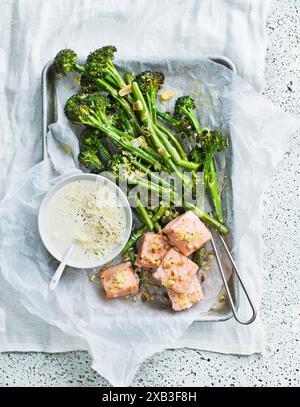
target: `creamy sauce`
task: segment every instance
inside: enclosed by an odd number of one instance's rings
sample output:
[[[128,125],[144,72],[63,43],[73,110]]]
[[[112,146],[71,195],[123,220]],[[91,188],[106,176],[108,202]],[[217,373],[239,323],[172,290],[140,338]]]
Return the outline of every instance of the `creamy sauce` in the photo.
[[[118,246],[123,242],[126,227],[125,208],[121,204],[115,192],[101,182],[89,180],[79,180],[68,183],[56,192],[49,202],[46,209],[46,230],[52,246],[63,256],[74,239],[77,243],[71,256],[72,261],[83,263],[89,263],[108,255]]]

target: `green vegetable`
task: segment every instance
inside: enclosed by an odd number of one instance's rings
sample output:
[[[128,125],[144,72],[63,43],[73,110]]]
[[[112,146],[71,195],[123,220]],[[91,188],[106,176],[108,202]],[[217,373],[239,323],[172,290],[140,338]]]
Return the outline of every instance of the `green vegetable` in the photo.
[[[111,154],[108,149],[103,140],[102,139],[101,133],[97,130],[90,127],[86,127],[86,128],[82,130],[80,137],[82,143],[91,146],[95,146],[106,160],[108,160],[111,158]]]
[[[175,103],[174,113],[174,117],[177,119],[182,120],[188,119],[190,123],[197,133],[199,134],[203,131],[201,127],[194,111],[195,107],[195,103],[193,99],[189,96],[182,96],[177,99]]]
[[[163,198],[167,198],[175,205],[180,202],[180,198],[177,193],[177,192],[172,189],[170,184],[169,187],[167,187],[157,184],[145,179],[136,169],[130,160],[125,157],[115,155],[111,161],[109,166],[111,171],[117,179],[128,182],[128,184],[133,185],[139,186],[149,191],[156,193],[159,197]],[[200,208],[193,204],[187,201],[183,205],[186,209],[191,210],[202,220],[206,223],[210,224],[223,234],[227,234],[228,230],[225,225],[224,225],[205,212]]]
[[[200,164],[203,160],[202,156],[204,155],[203,173],[204,177],[204,189],[208,188],[210,192],[210,197],[218,220],[223,223],[224,219],[221,204],[220,193],[218,190],[218,185],[216,171],[213,158],[216,153],[225,150],[228,146],[228,140],[219,130],[214,130],[202,129],[202,128],[194,112],[195,106],[194,100],[189,96],[182,96],[177,99],[175,103],[174,116],[178,119],[188,119],[191,125],[198,135],[197,139],[200,145],[200,150],[198,147],[192,151],[191,158]]]
[[[126,84],[113,63],[114,55],[117,50],[116,47],[108,45],[110,46],[105,46],[90,53],[87,58],[85,66],[85,70],[88,76],[95,78],[103,78],[107,81],[107,77],[111,77],[113,83],[117,84],[121,88],[125,87]]]
[[[139,213],[141,218],[146,226],[148,230],[152,231],[154,229],[154,225],[152,220],[149,215],[147,211],[143,205],[138,195],[139,194],[135,194],[134,198],[137,206],[137,209]]]
[[[107,92],[120,103],[124,111],[134,127],[136,131],[139,131],[139,124],[130,104],[129,104],[127,100],[121,97],[116,89],[106,79],[103,75],[103,70],[107,69],[109,71],[112,64],[112,49],[106,51],[99,56],[99,52],[91,53],[88,58],[86,66],[78,64],[78,58],[76,53],[69,49],[59,51],[54,60],[54,65],[58,73],[65,74],[75,71],[83,75],[87,76],[89,80],[93,81],[98,88]]]
[[[130,152],[134,155],[141,158],[149,164],[157,164],[157,158],[141,148],[137,148],[133,147],[128,139],[126,139],[126,133],[120,135],[119,131],[112,127],[106,114],[107,101],[102,95],[91,94],[89,100],[86,96],[83,103],[79,97],[78,104],[74,106],[74,98],[72,97],[66,102],[65,111],[66,116],[73,124],[89,126],[99,130],[107,136],[118,146]]]
[[[158,91],[161,89],[164,83],[164,74],[160,72],[149,71],[145,71],[136,76],[135,80],[139,87],[147,103],[150,115],[152,119],[153,123],[156,123],[156,100]]]
[[[216,152],[224,151],[228,146],[228,140],[220,131],[216,130],[208,131],[210,130],[204,130],[201,135],[198,139],[205,156],[204,164],[203,168],[204,184],[205,189],[208,188],[210,192],[210,195],[218,220],[223,223],[224,221],[221,204],[220,194],[218,190],[218,182],[214,163],[213,158]]]
[[[160,231],[163,226],[178,216],[177,206],[194,211],[201,220],[225,235],[228,231],[224,224],[215,168],[213,159],[216,152],[223,151],[228,145],[228,141],[220,132],[207,130],[202,128],[195,114],[195,101],[189,96],[181,96],[175,101],[174,115],[159,111],[156,105],[157,95],[164,82],[164,75],[160,72],[145,71],[136,75],[126,72],[123,76],[114,64],[114,57],[117,50],[114,46],[105,46],[90,53],[84,65],[79,64],[76,53],[69,49],[62,50],[56,56],[54,62],[57,72],[64,75],[76,71],[80,74],[81,92],[71,97],[65,105],[65,114],[73,124],[86,126],[80,135],[81,145],[80,162],[98,172],[107,167],[115,177],[127,182],[130,188],[138,185],[148,195],[151,190],[161,201],[161,206],[152,213],[153,209],[149,201],[150,210],[143,206],[140,195],[135,193],[134,197],[143,226],[132,234],[123,252],[133,262],[135,257],[133,246],[146,230]],[[195,194],[196,186],[199,180],[195,171],[203,167],[205,187],[210,194],[217,219],[189,201],[185,193],[185,203],[180,202],[181,192],[177,184],[161,177],[155,170],[167,171],[182,181],[184,190]],[[183,139],[186,143],[189,139],[197,144],[190,152],[188,158],[182,144]],[[120,92],[128,84],[130,93]],[[108,148],[107,141],[113,142],[115,149]],[[162,202],[167,199],[168,204]],[[164,122],[170,125],[165,127]],[[101,160],[105,161],[105,167]],[[187,170],[189,174],[183,172]]]
[[[88,167],[92,167],[97,170],[100,171],[104,169],[104,166],[97,155],[97,151],[99,150],[93,146],[87,146],[80,152],[79,157],[79,161],[84,165]]]

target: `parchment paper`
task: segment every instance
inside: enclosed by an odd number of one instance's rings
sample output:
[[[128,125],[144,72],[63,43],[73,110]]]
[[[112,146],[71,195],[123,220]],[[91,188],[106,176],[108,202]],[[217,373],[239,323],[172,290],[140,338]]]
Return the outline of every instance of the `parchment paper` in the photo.
[[[46,191],[61,177],[77,171],[72,155],[68,154],[62,143],[71,146],[76,157],[78,149],[75,137],[65,121],[51,126],[48,136],[49,158],[35,166],[8,192],[1,204],[1,220],[0,229],[1,239],[0,262],[5,278],[20,294],[25,305],[33,313],[58,327],[68,334],[79,337],[85,341],[93,357],[93,367],[115,385],[128,385],[142,361],[153,353],[172,346],[185,332],[201,311],[206,311],[215,303],[220,287],[220,277],[212,272],[213,286],[205,287],[205,301],[185,312],[175,313],[151,303],[135,303],[119,299],[108,301],[104,299],[102,289],[88,280],[87,271],[68,269],[56,292],[49,292],[48,285],[57,263],[47,252],[39,238],[37,226],[37,214],[40,203]],[[278,152],[265,146],[270,140],[270,127],[266,127],[266,123],[275,123],[272,127],[274,142],[280,141],[298,127],[299,119],[272,108],[248,84],[225,68],[207,60],[198,60],[196,64],[192,61],[184,64],[166,61],[162,64],[167,75],[166,88],[174,88],[178,96],[187,93],[192,93],[200,107],[199,114],[202,124],[220,128],[227,132],[234,128],[232,140],[232,191],[229,183],[224,201],[230,202],[233,195],[233,211],[226,211],[227,221],[232,230],[237,253],[241,237],[247,230],[252,211],[262,192],[260,185],[252,184],[251,175],[253,167],[263,162],[261,180],[265,180],[264,166],[272,166],[272,161]],[[260,134],[253,134],[253,139],[242,137],[245,126],[254,126]],[[137,70],[156,67],[142,64],[133,68]],[[247,183],[252,187],[250,196],[249,190],[241,187]],[[225,158],[221,167],[230,172],[230,166],[224,167]],[[74,92],[74,86],[63,90]],[[256,109],[260,102],[260,111]]]

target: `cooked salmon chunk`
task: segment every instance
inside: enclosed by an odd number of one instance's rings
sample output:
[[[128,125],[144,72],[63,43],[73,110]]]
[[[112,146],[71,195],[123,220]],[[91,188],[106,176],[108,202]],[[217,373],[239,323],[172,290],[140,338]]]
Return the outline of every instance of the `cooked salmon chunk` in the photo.
[[[193,262],[189,259],[174,249],[172,247],[165,256],[161,264],[157,270],[153,273],[153,277],[160,281],[162,285],[169,289],[170,288],[178,293],[183,293],[187,290],[190,285],[193,278],[196,274],[198,270],[198,265]]]
[[[137,293],[139,288],[139,281],[138,277],[134,271],[130,262],[125,262],[101,271],[100,272],[100,276],[107,298],[114,298],[131,294]]]
[[[135,264],[140,267],[152,268],[156,268],[160,265],[163,258],[168,251],[170,247],[167,241],[167,237],[162,235],[151,232],[144,233]]]
[[[192,211],[188,211],[175,219],[166,225],[163,231],[168,237],[170,244],[176,247],[180,252],[186,256],[188,256],[204,245],[208,241],[213,237],[210,232],[206,227],[200,220]]]
[[[168,294],[171,301],[173,310],[179,311],[190,308],[196,303],[200,301],[203,297],[203,293],[198,279],[196,275],[192,279],[192,281],[186,292],[182,293],[178,293],[171,289],[168,289]]]

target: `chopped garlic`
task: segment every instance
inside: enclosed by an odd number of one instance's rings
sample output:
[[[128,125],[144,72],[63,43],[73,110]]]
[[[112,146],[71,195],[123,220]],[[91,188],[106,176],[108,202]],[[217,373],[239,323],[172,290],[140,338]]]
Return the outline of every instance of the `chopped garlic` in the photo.
[[[132,91],[132,85],[130,84],[128,85],[127,85],[123,88],[119,90],[119,95],[122,96],[122,97],[127,95],[131,93]]]
[[[133,110],[138,111],[142,111],[143,109],[143,105],[141,101],[139,100],[137,101],[134,103],[133,103],[132,107],[133,105]]]
[[[131,141],[131,145],[138,148],[139,147],[147,147],[148,145],[146,140],[144,136],[140,136],[136,138]]]
[[[171,90],[167,90],[167,91],[161,93],[160,96],[160,101],[163,103],[167,101],[171,98],[176,96],[176,93],[175,92]]]

